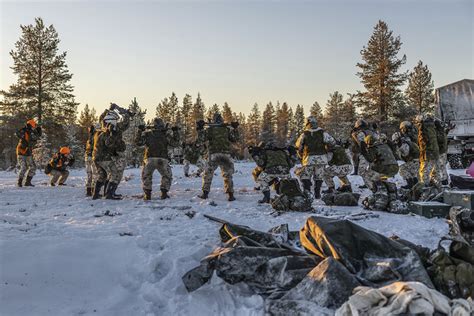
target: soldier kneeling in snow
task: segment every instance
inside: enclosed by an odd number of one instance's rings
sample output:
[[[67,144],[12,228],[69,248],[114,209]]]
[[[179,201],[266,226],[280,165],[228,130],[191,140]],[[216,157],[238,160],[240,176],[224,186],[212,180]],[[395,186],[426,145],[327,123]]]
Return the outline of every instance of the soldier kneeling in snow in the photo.
[[[74,163],[74,158],[71,154],[69,147],[61,147],[59,151],[53,155],[52,159],[50,160],[45,169],[45,173],[51,177],[50,184],[51,186],[55,186],[58,181],[59,181],[58,185],[64,185],[69,175],[69,171],[65,168],[72,166]]]

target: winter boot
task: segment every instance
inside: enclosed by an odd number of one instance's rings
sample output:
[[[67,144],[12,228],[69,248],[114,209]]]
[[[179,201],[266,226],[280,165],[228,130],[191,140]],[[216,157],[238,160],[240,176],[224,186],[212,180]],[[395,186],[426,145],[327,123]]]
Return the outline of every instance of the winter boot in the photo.
[[[332,187],[328,187],[328,189],[322,191],[323,195],[324,194],[334,193],[335,191],[336,190]]]
[[[189,173],[185,173],[184,176],[188,178],[190,177]]]
[[[449,183],[447,179],[445,181],[444,179],[441,183],[442,186],[448,186]]]
[[[55,185],[56,184],[52,181],[50,181],[50,186],[54,187]]]
[[[323,181],[321,180],[316,180],[315,182],[314,191],[314,195],[315,199],[320,199],[321,197],[321,188]]]
[[[232,192],[228,192],[228,201],[234,201],[236,200],[234,196],[234,193]]]
[[[311,191],[311,187],[312,185],[311,180],[307,179],[303,180],[301,180],[303,187],[304,191],[310,193]]]
[[[402,189],[409,190],[414,186],[413,179],[414,178],[409,178],[405,181],[408,183],[404,186],[401,186]]]
[[[24,186],[29,186],[34,187],[34,185],[30,182],[32,181],[32,177],[30,176],[29,175],[26,179]]]
[[[161,200],[162,200],[170,198],[168,194],[167,193],[168,191],[164,189],[161,189],[161,198],[160,196]]]
[[[261,190],[260,186],[255,186],[254,189],[256,191],[260,191]]]
[[[86,196],[92,196],[92,188],[91,187],[87,187],[86,190]]]
[[[118,185],[117,184],[113,182],[109,182],[107,186],[107,190],[105,198],[107,199],[114,200],[120,200],[121,198],[115,195],[115,190],[116,190]]]
[[[201,195],[198,195],[199,198],[204,199],[208,199],[209,192],[207,191],[203,191]]]
[[[18,178],[17,186],[20,187],[24,186],[23,185],[23,178]]]
[[[143,199],[146,201],[147,201],[151,200],[151,196],[152,192],[151,190],[144,190],[144,195]]]
[[[359,170],[358,165],[355,165],[353,169],[353,173],[352,171],[351,175],[358,175],[358,168]]]
[[[95,183],[94,190],[92,198],[94,200],[98,199],[102,196],[100,195],[102,187],[105,184],[102,182],[98,182],[98,181]]]
[[[262,199],[257,202],[261,204],[270,203],[270,198],[271,194],[270,191],[264,191],[263,194],[263,199]]]

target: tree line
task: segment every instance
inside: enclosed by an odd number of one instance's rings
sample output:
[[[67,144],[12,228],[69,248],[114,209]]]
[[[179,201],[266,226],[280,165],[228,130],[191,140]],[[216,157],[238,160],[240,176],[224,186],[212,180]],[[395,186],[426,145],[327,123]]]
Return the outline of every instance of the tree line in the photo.
[[[247,146],[272,139],[282,145],[294,143],[297,137],[303,130],[305,117],[310,114],[316,116],[322,127],[339,139],[347,139],[355,119],[360,118],[381,122],[381,129],[387,132],[393,131],[401,120],[411,119],[415,114],[433,112],[433,83],[430,69],[421,61],[410,71],[400,71],[406,60],[406,55],[400,55],[402,44],[400,36],[395,36],[384,21],[378,21],[366,45],[361,49],[361,61],[356,64],[357,72],[364,89],[344,94],[338,91],[331,92],[323,108],[316,100],[306,113],[302,104],[291,106],[286,102],[269,102],[263,106],[255,103],[248,114],[233,111],[228,103],[206,106],[199,92],[195,99],[188,93],[180,100],[174,92],[159,102],[154,113],[172,125],[178,125],[181,129],[183,143],[195,141],[196,135],[196,120],[211,120],[214,113],[220,112],[226,122],[236,121],[240,122],[241,141],[236,145],[234,154],[238,158],[247,158]],[[13,133],[29,118],[34,118],[43,126],[44,135],[35,149],[35,155],[40,164],[49,157],[53,149],[68,145],[77,156],[83,154],[83,145],[87,138],[87,128],[97,123],[98,115],[87,103],[78,115],[73,86],[70,82],[72,77],[66,63],[67,52],[58,52],[59,36],[53,25],[46,26],[41,18],[36,18],[34,24],[21,26],[21,36],[10,53],[13,60],[12,70],[18,80],[7,89],[0,91],[0,167],[7,167],[15,164],[15,148],[17,141]],[[127,146],[126,156],[131,165],[139,165],[140,149],[133,146],[133,138],[140,125],[145,124],[145,111],[139,105],[137,99],[133,98],[128,106],[130,110],[137,114],[125,136]]]

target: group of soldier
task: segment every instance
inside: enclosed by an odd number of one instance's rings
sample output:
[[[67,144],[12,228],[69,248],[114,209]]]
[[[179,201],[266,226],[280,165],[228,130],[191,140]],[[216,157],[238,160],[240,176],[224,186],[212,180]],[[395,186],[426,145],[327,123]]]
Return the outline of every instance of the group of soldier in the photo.
[[[318,125],[317,119],[313,116],[307,117],[304,129],[294,145],[282,144],[270,140],[248,148],[250,155],[257,165],[252,174],[263,197],[259,203],[271,203],[271,187],[280,193],[280,183],[292,178],[291,169],[299,164],[295,171],[306,197],[320,199],[322,194],[353,191],[348,175],[352,172],[361,176],[365,185],[374,193],[389,193],[395,186],[386,179],[396,176],[398,171],[407,184],[402,189],[411,189],[417,185],[430,186],[446,185],[449,179],[446,171],[447,127],[439,120],[429,115],[418,115],[413,122],[404,121],[390,139],[378,131],[377,125],[360,119],[355,122],[350,139],[344,140],[336,139]],[[85,147],[85,161],[87,174],[86,193],[91,198],[122,199],[116,191],[122,179],[125,167],[124,152],[126,148],[123,133],[129,126],[134,113],[113,104],[100,117],[100,127],[91,125]],[[197,175],[202,175],[202,192],[199,197],[206,200],[209,196],[214,173],[219,166],[224,182],[224,189],[229,201],[235,200],[233,178],[234,168],[231,145],[239,140],[238,122],[224,123],[221,115],[216,113],[211,122],[196,122],[197,140],[184,147],[184,174],[189,177],[189,164],[198,165]],[[156,169],[161,176],[161,199],[167,199],[173,178],[169,154],[170,149],[180,145],[180,132],[178,127],[170,127],[160,118],[155,118],[150,126],[139,126],[135,139],[136,145],[145,147],[142,174],[142,183],[145,201],[152,197],[153,174]],[[31,186],[36,167],[32,155],[32,148],[42,132],[34,120],[29,120],[24,128],[16,132],[19,139],[17,150],[19,169],[18,186]],[[53,156],[44,170],[51,178],[51,185],[64,185],[68,175],[67,167],[75,163],[68,147],[62,147]],[[397,160],[404,160],[400,168]],[[324,182],[328,187],[322,192]],[[336,187],[335,176],[339,182]]]

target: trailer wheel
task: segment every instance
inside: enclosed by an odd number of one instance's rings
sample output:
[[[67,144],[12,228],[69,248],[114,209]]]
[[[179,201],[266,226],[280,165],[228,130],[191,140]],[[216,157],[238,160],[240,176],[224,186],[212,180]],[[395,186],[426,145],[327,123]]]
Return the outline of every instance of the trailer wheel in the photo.
[[[447,157],[449,164],[451,169],[462,169],[464,168],[461,154],[448,154]]]

